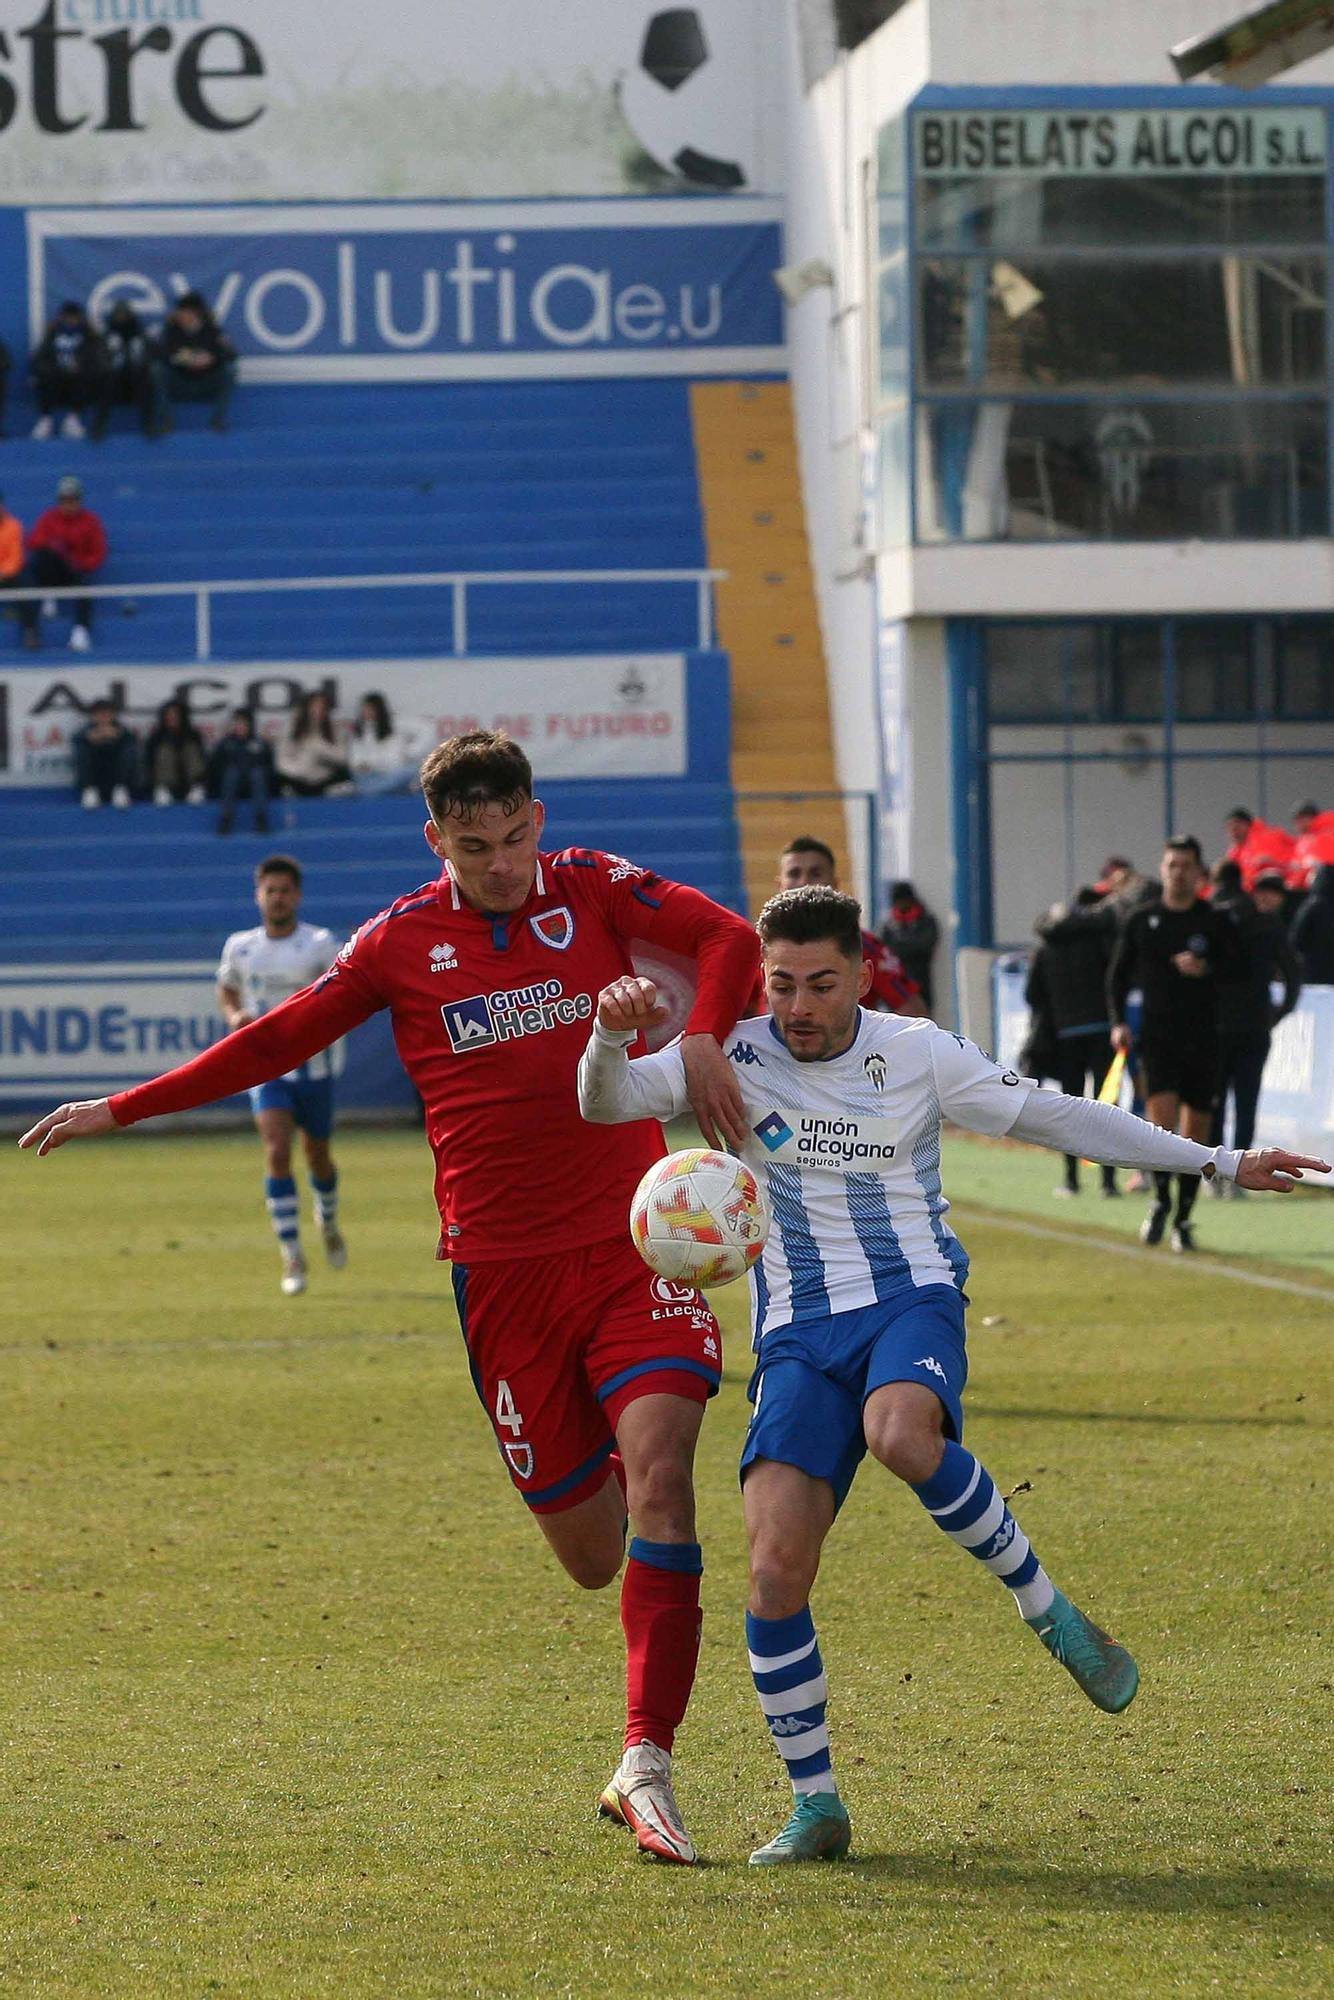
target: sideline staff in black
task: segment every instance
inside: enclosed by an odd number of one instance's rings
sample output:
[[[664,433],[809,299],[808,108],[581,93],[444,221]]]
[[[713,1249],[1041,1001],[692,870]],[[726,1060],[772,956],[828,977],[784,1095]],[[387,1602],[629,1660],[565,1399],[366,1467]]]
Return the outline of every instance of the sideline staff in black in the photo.
[[[1243,975],[1245,967],[1239,936],[1231,919],[1198,897],[1204,868],[1199,844],[1192,836],[1169,839],[1160,864],[1161,900],[1138,909],[1127,919],[1108,971],[1108,996],[1114,1047],[1129,1050],[1133,1038],[1126,1020],[1128,993],[1138,987],[1144,997],[1138,1044],[1140,1080],[1149,1122],[1206,1144],[1211,1135],[1219,1078],[1219,981]],[[1180,1175],[1171,1240],[1173,1251],[1188,1252],[1195,1248],[1190,1218],[1200,1182],[1197,1175]],[[1139,1232],[1145,1243],[1160,1243],[1172,1212],[1171,1175],[1155,1173],[1155,1201]]]

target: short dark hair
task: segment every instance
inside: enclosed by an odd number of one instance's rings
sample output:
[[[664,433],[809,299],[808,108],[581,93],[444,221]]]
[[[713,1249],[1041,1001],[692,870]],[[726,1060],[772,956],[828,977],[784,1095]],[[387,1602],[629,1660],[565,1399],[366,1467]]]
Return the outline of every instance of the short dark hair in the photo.
[[[1222,859],[1215,864],[1211,872],[1211,879],[1216,888],[1233,891],[1243,888],[1243,874],[1240,865],[1234,860]]]
[[[779,941],[803,944],[829,939],[849,959],[862,956],[861,909],[856,899],[828,885],[809,885],[780,892],[766,902],[755,925],[763,947]]]
[[[824,857],[832,870],[837,871],[837,862],[834,853],[827,843],[814,836],[800,835],[784,844],[782,855],[815,853]]]
[[[1314,799],[1301,799],[1292,806],[1291,815],[1294,819],[1303,816],[1317,816],[1320,810]]]
[[[1287,886],[1284,876],[1279,871],[1262,871],[1253,882],[1253,891],[1264,890],[1285,894]]]
[[[533,776],[530,762],[521,747],[503,731],[479,730],[448,738],[427,756],[420,769],[421,788],[432,818],[438,822],[454,814],[469,820],[488,805],[497,804],[512,813],[533,796]]]
[[[263,858],[257,865],[254,872],[254,879],[257,887],[266,877],[277,875],[288,875],[299,890],[302,886],[303,876],[301,866],[294,857],[281,853],[274,853]]]
[[[1235,806],[1225,815],[1225,819],[1239,819],[1249,824],[1254,824],[1254,814],[1246,808],[1241,806]]]
[[[1165,852],[1183,852],[1190,855],[1198,867],[1204,867],[1202,847],[1195,836],[1177,834],[1169,837],[1165,843]]]

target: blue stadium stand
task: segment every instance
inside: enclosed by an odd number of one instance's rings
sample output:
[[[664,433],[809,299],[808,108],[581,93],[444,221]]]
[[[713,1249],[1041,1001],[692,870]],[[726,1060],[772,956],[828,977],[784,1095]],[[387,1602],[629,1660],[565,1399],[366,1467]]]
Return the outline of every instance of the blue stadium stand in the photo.
[[[305,915],[343,935],[388,903],[439,872],[421,837],[422,809],[412,798],[276,801],[269,835],[240,831],[222,839],[215,833],[216,807],[84,811],[74,802],[42,791],[0,791],[0,851],[23,862],[0,870],[0,963],[49,964],[211,959],[227,932],[257,922],[249,874],[261,855],[277,850],[293,853],[306,869]],[[678,781],[573,781],[541,787],[549,811],[547,846],[586,845],[609,848],[698,887],[733,908],[745,908],[731,788]]]
[[[107,527],[112,553],[100,581],[125,587],[97,610],[97,659],[181,662],[194,654],[194,602],[136,597],[135,583],[457,571],[667,569],[706,567],[686,382],[645,380],[604,381],[240,387],[230,432],[215,436],[188,405],[173,436],[149,446],[121,411],[104,443],[7,440],[0,469],[7,505],[28,524],[51,502],[57,477],[74,470]],[[218,597],[213,606],[213,655],[221,660],[404,656],[451,650],[450,603],[442,589]],[[685,582],[487,587],[470,592],[468,653],[571,653],[692,646],[698,642],[695,585]],[[17,625],[0,623],[0,655],[19,658]]]

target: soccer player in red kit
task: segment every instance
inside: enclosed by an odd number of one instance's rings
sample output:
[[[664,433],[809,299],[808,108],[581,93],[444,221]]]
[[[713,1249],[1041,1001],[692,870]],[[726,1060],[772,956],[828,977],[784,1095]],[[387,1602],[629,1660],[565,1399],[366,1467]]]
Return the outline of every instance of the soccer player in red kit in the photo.
[[[740,1095],[720,1048],[754,983],[759,945],[748,923],[699,894],[607,853],[538,851],[544,816],[523,751],[503,735],[482,731],[445,742],[423,764],[427,840],[444,872],[361,927],[321,979],[185,1065],[111,1098],[60,1106],[19,1141],[39,1151],[229,1095],[286,1072],[387,1005],[402,1062],[425,1103],[441,1221],[440,1256],[449,1259],[474,1381],[512,1479],[566,1570],[584,1588],[603,1588],[622,1570],[628,1511],[634,1525],[620,1598],[628,1661],[625,1754],[599,1805],[660,1859],[690,1864],[696,1857],[671,1789],[671,1749],[689,1697],[699,1647],[701,1558],[694,1516],[693,1456],[705,1402],[719,1387],[722,1348],[716,1320],[698,1292],[653,1277],[630,1244],[626,1216],[639,1177],[666,1149],[657,1123],[596,1128],[581,1119],[575,1080],[600,989],[632,969],[631,941],[639,938],[695,960],[698,991],[682,1042],[694,1111],[711,1145],[745,1137]]]

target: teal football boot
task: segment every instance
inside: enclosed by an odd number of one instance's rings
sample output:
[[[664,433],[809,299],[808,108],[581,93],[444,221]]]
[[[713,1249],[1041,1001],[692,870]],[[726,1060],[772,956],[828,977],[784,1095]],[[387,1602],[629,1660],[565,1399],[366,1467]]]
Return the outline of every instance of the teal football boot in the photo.
[[[1071,1675],[1093,1703],[1107,1713],[1120,1713],[1133,1701],[1139,1682],[1138,1667],[1129,1652],[1110,1638],[1057,1589],[1051,1606],[1044,1613],[1026,1620],[1048,1651]]]
[[[821,1792],[798,1795],[791,1817],[774,1839],[752,1852],[749,1858],[751,1865],[766,1866],[817,1860],[840,1860],[846,1857],[851,1843],[851,1823],[847,1810],[836,1793]]]

